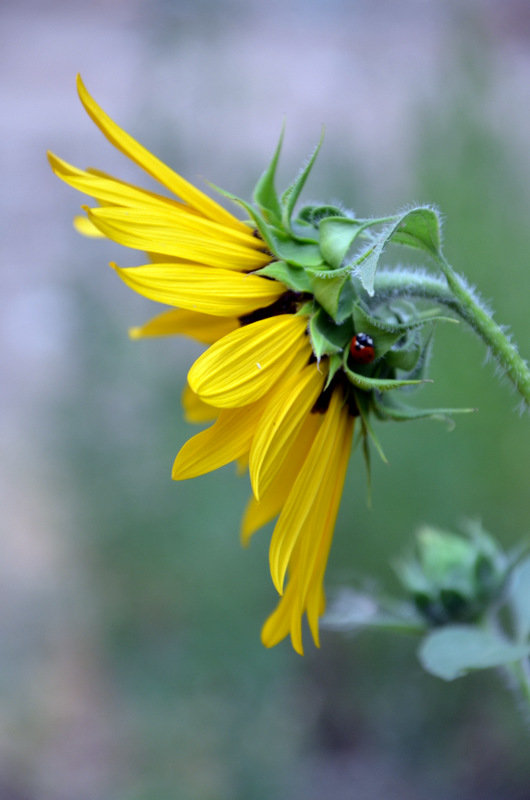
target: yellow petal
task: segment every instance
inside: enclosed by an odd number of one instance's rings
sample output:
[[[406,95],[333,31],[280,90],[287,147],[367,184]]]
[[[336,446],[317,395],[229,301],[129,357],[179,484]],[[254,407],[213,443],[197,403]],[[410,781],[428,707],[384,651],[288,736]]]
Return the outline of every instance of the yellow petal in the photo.
[[[80,99],[89,115],[109,141],[128,157],[177,196],[209,218],[226,225],[245,230],[245,225],[238,220],[221,206],[176,173],[147,150],[124,131],[100,108],[87,91],[79,75],[77,83]]]
[[[118,207],[123,215],[127,212],[126,219],[130,220],[131,225],[146,224],[147,219],[170,228],[188,232],[208,240],[238,244],[252,250],[263,250],[266,246],[263,240],[254,236],[252,229],[248,226],[243,230],[221,224],[203,217],[188,205],[132,185],[97,170],[81,170],[48,152],[48,159],[53,170],[58,177],[72,187],[96,199],[107,208],[110,223],[114,218],[112,210]],[[117,214],[118,221],[124,218]]]
[[[273,582],[278,592],[282,593],[285,576],[291,555],[296,542],[306,526],[310,527],[315,520],[314,512],[316,503],[315,497],[319,500],[321,487],[333,462],[333,455],[337,447],[336,436],[343,401],[341,392],[335,391],[332,396],[330,404],[312,447],[285,504],[272,536],[270,548],[270,566]]]
[[[247,451],[236,460],[237,472],[238,476],[243,476],[247,470],[248,466],[248,451]]]
[[[145,337],[179,335],[185,335],[205,344],[211,344],[240,326],[238,317],[220,317],[177,308],[158,315],[150,320],[142,326],[129,329],[129,336],[134,339]]]
[[[263,645],[269,648],[274,646],[281,641],[291,632],[291,639],[293,647],[300,655],[304,654],[301,636],[301,624],[300,626],[300,635],[294,635],[291,627],[292,609],[294,598],[293,586],[289,584],[286,589],[285,593],[281,598],[276,607],[264,624],[261,633],[261,638]]]
[[[311,507],[304,524],[293,546],[289,563],[289,578],[287,586],[278,606],[266,622],[262,632],[262,639],[267,646],[272,646],[290,633],[294,650],[303,653],[301,620],[305,610],[315,644],[319,646],[318,620],[324,609],[325,601],[323,587],[323,580],[349,458],[354,421],[342,401],[340,394],[336,392],[325,415],[327,419],[320,429],[323,437],[324,431],[332,442],[327,457],[323,456],[325,462],[322,480],[316,493],[308,500]],[[303,469],[308,468],[311,456],[315,454],[311,452]],[[293,499],[290,494],[288,503]]]
[[[264,401],[251,404],[242,409],[226,409],[221,411],[217,420],[214,425],[196,435],[186,442],[175,459],[172,472],[172,479],[177,480],[183,480],[196,477],[219,468],[241,457],[248,451],[256,425],[264,409]]]
[[[186,421],[193,423],[209,422],[217,418],[219,411],[210,405],[206,404],[192,391],[190,387],[186,384],[181,396],[181,400]]]
[[[308,364],[300,373],[294,373],[286,384],[284,392],[277,399],[276,403],[270,405],[261,420],[252,443],[249,463],[251,482],[256,499],[260,499],[282,465],[305,419],[321,393],[327,373],[325,365],[321,364],[320,370],[316,363]]]
[[[69,163],[48,151],[48,159],[51,167],[56,176],[72,187],[96,199],[103,204],[116,206],[138,206],[142,207],[151,206],[161,211],[167,211],[173,209],[181,209],[194,216],[198,216],[197,212],[188,206],[175,200],[120,180],[101,171],[93,169],[82,170]]]
[[[85,216],[77,215],[79,216],[74,217],[73,224],[76,230],[83,235],[93,238],[106,238],[104,234]]]
[[[206,238],[199,234],[193,233],[169,223],[154,210],[110,207],[85,209],[90,220],[106,237],[124,246],[136,249],[175,256],[211,266],[237,270],[255,270],[271,262],[271,256],[264,252],[221,239]]]
[[[259,500],[251,496],[243,518],[241,530],[241,541],[243,546],[247,546],[253,533],[266,524],[278,514],[283,506],[309,451],[322,420],[322,414],[308,414],[297,437],[291,447],[281,467],[268,487]]]
[[[295,558],[289,565],[290,578],[295,584],[295,599],[292,610],[292,624],[297,628],[302,614],[306,610],[315,645],[319,646],[318,619],[322,612],[324,603],[323,582],[349,459],[354,421],[347,408],[343,406],[336,421],[336,429],[334,433],[335,444],[328,463],[325,478],[314,501],[310,524],[300,535]]]
[[[191,264],[158,263],[129,268],[115,267],[118,274],[126,284],[135,291],[152,300],[205,314],[226,317],[241,316],[273,303],[285,292],[285,288],[281,283],[256,276]]]
[[[258,399],[266,393],[288,369],[298,370],[311,356],[311,348],[306,334],[307,318],[291,315],[277,315],[243,326],[212,345],[193,365],[188,375],[190,386],[206,402],[219,407],[230,407],[243,406]]]

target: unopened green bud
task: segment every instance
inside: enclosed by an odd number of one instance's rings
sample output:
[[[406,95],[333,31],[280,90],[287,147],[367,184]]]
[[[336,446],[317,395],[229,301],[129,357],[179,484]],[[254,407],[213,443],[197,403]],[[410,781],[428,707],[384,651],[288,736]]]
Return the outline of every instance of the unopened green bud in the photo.
[[[507,558],[494,541],[477,526],[473,526],[466,537],[425,526],[417,534],[416,553],[396,566],[400,580],[412,597],[417,608],[431,624],[440,625],[456,622],[472,622],[482,617],[490,605],[498,599],[505,582],[509,566]]]

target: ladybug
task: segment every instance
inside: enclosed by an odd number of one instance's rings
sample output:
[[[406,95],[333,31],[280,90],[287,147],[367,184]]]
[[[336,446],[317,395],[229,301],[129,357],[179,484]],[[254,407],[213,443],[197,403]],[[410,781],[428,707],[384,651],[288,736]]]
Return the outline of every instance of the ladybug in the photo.
[[[365,333],[359,332],[353,338],[350,347],[350,352],[354,361],[361,364],[367,364],[373,361],[375,357],[374,343],[372,337]]]

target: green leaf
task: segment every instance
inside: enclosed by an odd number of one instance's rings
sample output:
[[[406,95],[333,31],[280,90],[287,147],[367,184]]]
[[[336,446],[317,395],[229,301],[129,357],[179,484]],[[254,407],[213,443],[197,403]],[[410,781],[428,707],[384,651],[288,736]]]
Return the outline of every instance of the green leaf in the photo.
[[[321,137],[318,143],[305,166],[291,185],[286,190],[283,194],[281,199],[282,213],[282,218],[283,224],[286,230],[290,230],[291,226],[291,219],[294,208],[313,166],[323,141],[324,132],[323,131]]]
[[[311,292],[311,285],[304,268],[293,266],[283,261],[274,261],[269,264],[254,273],[254,274],[269,277],[281,282],[290,289],[296,292]]]
[[[384,452],[381,444],[371,425],[370,418],[370,406],[369,397],[364,393],[355,393],[355,398],[361,419],[363,431],[363,446],[365,450],[365,460],[369,478],[370,476],[370,463],[368,449],[367,450],[368,438],[372,441],[382,461],[388,465],[388,460]]]
[[[373,241],[365,251],[359,255],[352,265],[356,268],[355,274],[359,276],[362,284],[371,297],[374,293],[374,284],[377,267],[384,250],[388,244],[392,240],[398,243],[425,250],[432,255],[438,253],[440,245],[439,222],[437,213],[429,207],[418,207],[406,211],[394,218],[393,222],[373,237]]]
[[[266,220],[274,222],[278,224],[281,222],[281,209],[275,186],[275,176],[284,136],[284,125],[282,129],[280,136],[274,155],[269,165],[259,179],[254,191],[253,197],[256,204],[258,205]]]
[[[419,207],[405,212],[392,236],[394,242],[426,251],[435,256],[440,251],[440,219],[439,214],[435,209],[428,207]]]
[[[530,645],[516,644],[495,633],[467,625],[452,625],[430,633],[422,642],[418,654],[422,666],[430,673],[447,681],[453,680],[464,675],[469,671],[495,667],[514,662],[526,657],[530,652]]]
[[[345,276],[334,277],[332,272],[329,278],[321,278],[313,277],[311,280],[312,292],[316,299],[332,318],[336,320],[340,296],[346,280]]]
[[[529,556],[515,567],[512,573],[509,591],[509,600],[513,610],[518,636],[522,640],[527,639],[530,634],[530,558]]]
[[[320,248],[325,261],[334,268],[339,268],[348,251],[363,227],[359,221],[342,216],[336,217],[329,217],[322,220],[319,225],[320,239]]]

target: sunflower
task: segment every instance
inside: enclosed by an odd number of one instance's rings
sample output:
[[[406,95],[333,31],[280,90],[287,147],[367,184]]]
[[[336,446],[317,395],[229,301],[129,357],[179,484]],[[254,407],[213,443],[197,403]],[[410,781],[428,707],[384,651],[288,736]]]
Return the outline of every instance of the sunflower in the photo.
[[[84,235],[104,237],[147,254],[147,262],[131,268],[111,264],[125,284],[145,297],[172,307],[130,333],[133,338],[182,334],[209,346],[190,369],[182,400],[187,420],[213,423],[186,442],[175,459],[171,476],[177,481],[197,477],[233,461],[248,470],[253,493],[243,518],[241,538],[246,545],[253,533],[277,516],[270,544],[270,573],[281,599],[262,629],[262,642],[270,648],[289,634],[295,651],[303,653],[302,620],[305,613],[314,642],[319,645],[319,619],[325,608],[324,577],[350,453],[355,421],[360,419],[364,443],[373,433],[367,414],[372,409],[383,418],[404,414],[382,400],[385,390],[420,381],[418,369],[425,347],[416,333],[427,319],[376,300],[369,302],[370,289],[357,284],[342,262],[357,236],[370,226],[333,207],[308,207],[292,222],[292,212],[315,156],[279,201],[273,183],[281,142],[254,195],[258,209],[228,194],[247,211],[248,221],[242,221],[169,168],[113,122],[95,102],[78,77],[78,91],[83,107],[108,140],[167,190],[170,196],[139,188],[96,169],[81,170],[49,153],[52,169],[61,180],[98,201],[73,222]],[[397,369],[411,373],[399,378]]]

